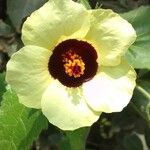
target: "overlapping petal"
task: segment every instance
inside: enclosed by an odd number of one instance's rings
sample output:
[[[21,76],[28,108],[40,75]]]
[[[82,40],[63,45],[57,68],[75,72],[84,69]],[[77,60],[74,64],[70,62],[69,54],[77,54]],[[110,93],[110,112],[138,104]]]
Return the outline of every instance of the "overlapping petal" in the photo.
[[[51,79],[48,70],[48,63],[51,52],[47,49],[35,46],[25,46],[19,51],[14,54],[10,60],[7,65],[7,70],[6,79],[7,81],[16,92],[19,98],[19,101],[23,104],[29,107],[38,108],[42,107],[41,106],[41,102],[42,94],[49,84]]]
[[[101,65],[108,66],[114,66],[119,64],[121,59],[121,57],[126,51],[129,47],[135,40],[136,39],[136,35],[135,31],[131,25],[125,20],[111,10],[98,9],[96,10],[92,10],[88,11],[92,14],[91,21],[91,27],[88,33],[85,38],[92,43],[93,46],[97,49],[99,57],[98,61]]]
[[[129,102],[132,96],[133,92],[135,86],[136,74],[133,68],[130,66],[124,61],[122,61],[118,66],[112,67],[101,67],[100,70],[96,76],[91,80],[90,81],[83,84],[83,92],[87,102],[92,109],[96,111],[100,111],[108,113],[113,112],[117,112],[122,110]]]
[[[131,44],[135,41],[136,33],[131,25],[117,14],[110,10],[99,9],[97,10],[86,10],[81,4],[73,2],[72,0],[49,0],[45,5],[33,13],[28,17],[23,26],[22,33],[22,40],[26,46],[12,56],[11,60],[8,62],[7,69],[6,80],[17,93],[20,102],[28,107],[41,108],[44,115],[48,118],[49,122],[64,130],[74,130],[81,127],[90,126],[98,119],[102,111],[107,113],[121,111],[130,101],[135,86],[136,74],[133,68],[127,64],[127,62],[121,58]],[[60,83],[57,79],[53,79],[50,74],[55,68],[51,70],[48,67],[49,60],[55,47],[62,41],[68,40],[66,39],[74,39],[86,41],[94,47],[98,55],[98,70],[96,75],[92,79],[90,78],[79,87],[70,88]],[[61,51],[68,51],[67,50],[62,47]]]
[[[30,17],[28,17],[23,26],[22,33],[22,39],[25,45],[35,45],[47,48],[53,50],[53,47],[57,45],[56,44],[62,40],[70,38],[81,38],[85,36],[89,29],[90,25],[89,14],[83,6],[82,4],[76,3],[71,0],[49,0],[45,5],[38,10],[33,13],[32,13]]]
[[[64,130],[72,130],[85,126],[89,126],[93,124],[99,117],[100,113],[96,113],[90,109],[86,103],[85,99],[80,88],[68,88],[62,85],[59,81],[55,80],[53,80],[43,95],[41,104],[43,113],[48,119],[51,123],[55,125]]]

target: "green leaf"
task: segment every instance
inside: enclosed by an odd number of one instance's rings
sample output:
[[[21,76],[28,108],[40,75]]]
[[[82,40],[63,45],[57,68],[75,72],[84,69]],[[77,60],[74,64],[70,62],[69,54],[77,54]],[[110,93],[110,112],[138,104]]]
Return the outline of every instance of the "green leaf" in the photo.
[[[131,134],[133,135],[126,136],[123,141],[123,145],[125,149],[126,150],[143,150],[143,146],[141,141],[139,137],[138,139],[138,136],[135,134]]]
[[[72,150],[71,147],[70,142],[69,144],[69,139],[66,137],[64,137],[59,144],[59,149],[62,150]]]
[[[4,73],[0,73],[0,104],[2,100],[2,97],[6,89],[5,88],[6,84],[5,83],[5,77]]]
[[[22,22],[23,19],[28,16],[34,11],[40,7],[46,2],[49,0],[7,0],[7,13],[9,16],[12,22],[12,23],[17,30],[19,30],[21,26]]]
[[[146,69],[140,69],[138,72],[138,77],[140,78],[149,79],[150,75],[150,70]]]
[[[89,0],[77,0],[79,1],[76,1],[80,3],[88,9],[91,9],[91,7],[89,3]]]
[[[6,36],[13,33],[11,26],[10,26],[2,21],[1,19],[0,21],[0,36]]]
[[[72,131],[66,131],[66,135],[69,140],[70,145],[71,149],[72,150],[84,150],[85,148],[86,141],[90,128],[84,127],[86,128],[80,128],[76,130]]]
[[[150,69],[150,33],[150,21],[149,17],[150,11],[150,6],[145,7],[143,6],[135,10],[122,14],[122,17],[131,23],[136,31],[137,35],[137,38],[135,42],[130,48],[128,52],[126,53],[126,57],[129,62],[135,68],[146,69]]]
[[[15,93],[9,90],[4,95],[1,108],[0,109],[0,149],[5,150],[28,150],[32,143],[38,136],[40,134],[41,130],[47,128],[47,121],[43,115],[42,115],[41,111],[33,109],[28,108],[24,106],[18,102],[18,99]]]
[[[133,106],[133,107],[141,116],[142,117],[147,121],[148,125],[150,125],[150,81],[148,80],[139,80],[137,83],[137,85],[134,93],[133,98],[131,102],[131,106]]]

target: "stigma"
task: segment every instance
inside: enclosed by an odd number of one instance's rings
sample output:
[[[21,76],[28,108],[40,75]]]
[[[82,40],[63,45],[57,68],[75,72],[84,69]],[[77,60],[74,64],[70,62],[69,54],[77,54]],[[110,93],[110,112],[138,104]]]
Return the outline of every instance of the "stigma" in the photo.
[[[80,56],[73,51],[71,50],[68,51],[64,54],[61,56],[63,57],[62,61],[64,65],[63,64],[65,71],[65,72],[68,76],[72,77],[77,78],[81,77],[84,73],[85,68],[85,64],[81,57],[82,56]]]

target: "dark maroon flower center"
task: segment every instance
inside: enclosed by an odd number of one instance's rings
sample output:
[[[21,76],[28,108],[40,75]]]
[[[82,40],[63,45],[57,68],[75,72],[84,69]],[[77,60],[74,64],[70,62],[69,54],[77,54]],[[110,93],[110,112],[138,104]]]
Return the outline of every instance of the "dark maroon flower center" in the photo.
[[[92,45],[84,41],[80,41],[75,39],[70,39],[60,43],[54,48],[53,53],[50,58],[49,61],[48,68],[50,73],[54,78],[59,80],[62,84],[68,87],[77,87],[81,85],[82,85],[82,83],[87,81],[94,77],[97,71],[98,65],[96,61],[97,59],[97,55],[96,51]]]

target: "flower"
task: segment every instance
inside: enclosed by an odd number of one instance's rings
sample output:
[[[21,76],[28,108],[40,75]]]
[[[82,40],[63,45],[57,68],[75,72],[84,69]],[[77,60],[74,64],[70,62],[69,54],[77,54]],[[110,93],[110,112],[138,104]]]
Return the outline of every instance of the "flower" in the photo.
[[[21,103],[28,107],[41,109],[44,115],[48,118],[49,122],[64,130],[73,130],[82,127],[92,125],[99,117],[102,112],[108,113],[121,111],[130,101],[135,85],[136,74],[134,70],[122,57],[129,47],[136,40],[136,34],[132,26],[125,20],[111,10],[98,9],[92,10],[86,10],[83,5],[76,3],[71,0],[51,0],[39,9],[31,14],[24,23],[22,30],[22,40],[25,45],[24,47],[13,55],[7,65],[7,69],[6,80],[16,92]]]

